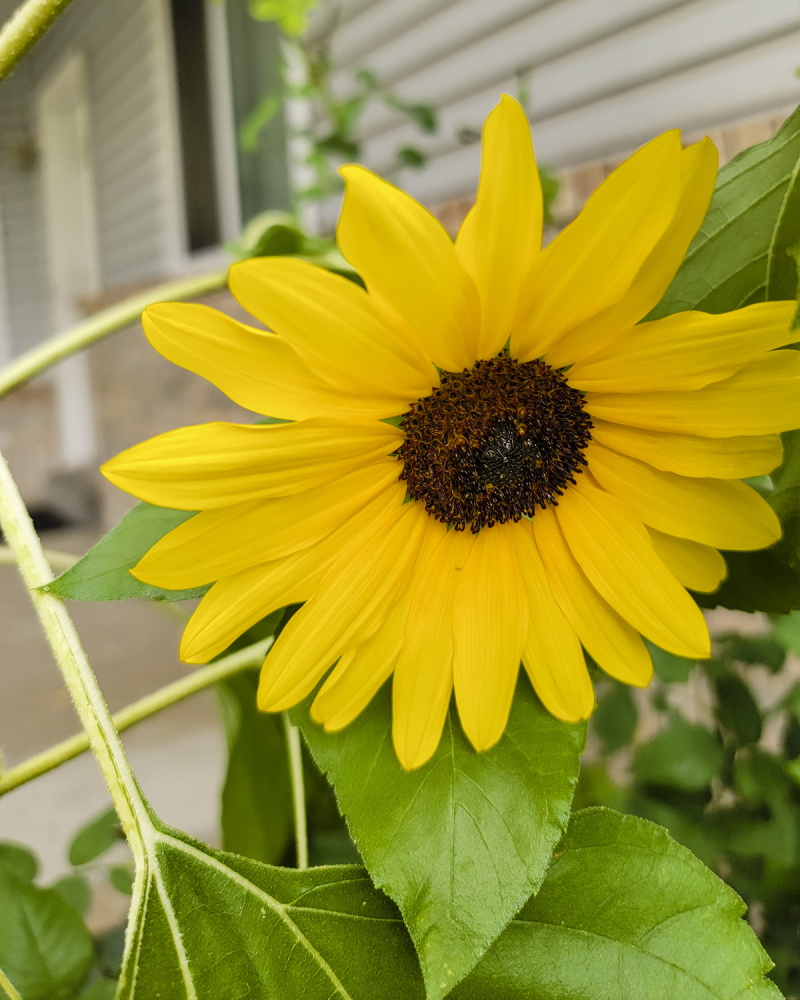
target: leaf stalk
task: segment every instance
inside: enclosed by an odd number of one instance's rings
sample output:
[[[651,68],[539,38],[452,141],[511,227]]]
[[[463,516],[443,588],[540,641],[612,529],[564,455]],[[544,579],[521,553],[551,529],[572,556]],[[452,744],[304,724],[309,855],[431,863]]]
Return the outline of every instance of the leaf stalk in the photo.
[[[28,0],[15,11],[0,31],[0,80],[8,76],[25,53],[31,49],[59,15],[69,6],[71,0]]]
[[[288,712],[283,712],[283,719],[287,745],[289,768],[294,811],[297,868],[305,871],[309,866],[307,824],[301,739],[299,729],[292,724],[289,718]]]
[[[214,663],[196,670],[187,676],[167,685],[127,706],[111,716],[116,730],[120,733],[190,696],[244,670],[260,664],[274,640],[269,638],[230,655]],[[0,774],[0,796],[80,755],[89,749],[89,739],[85,732],[68,738],[12,768]]]

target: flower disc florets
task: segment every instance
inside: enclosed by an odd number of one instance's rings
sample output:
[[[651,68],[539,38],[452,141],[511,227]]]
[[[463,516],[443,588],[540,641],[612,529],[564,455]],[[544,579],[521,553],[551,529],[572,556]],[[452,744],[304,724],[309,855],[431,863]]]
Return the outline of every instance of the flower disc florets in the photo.
[[[400,424],[407,437],[396,455],[404,464],[400,478],[406,481],[411,498],[422,501],[429,514],[461,531],[469,526],[472,532],[527,515],[532,518],[536,508],[554,504],[586,462],[583,452],[591,438],[591,421],[583,406],[583,395],[567,385],[563,374],[540,361],[518,363],[503,352],[495,358],[481,361],[459,373],[441,371],[439,388],[415,403]]]

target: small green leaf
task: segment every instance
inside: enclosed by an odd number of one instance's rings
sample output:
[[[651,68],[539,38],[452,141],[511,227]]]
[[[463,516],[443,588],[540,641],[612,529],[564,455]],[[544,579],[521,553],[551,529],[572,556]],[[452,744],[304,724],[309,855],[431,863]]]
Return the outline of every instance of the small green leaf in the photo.
[[[420,169],[426,165],[428,159],[425,153],[416,147],[404,146],[397,150],[396,155],[400,165],[414,169]]]
[[[365,711],[343,732],[329,735],[309,719],[308,703],[293,710],[292,720],[300,726],[316,762],[332,782],[352,836],[375,883],[398,903],[418,952],[429,998],[440,998],[470,971],[522,903],[540,886],[551,852],[567,823],[586,727],[568,725],[553,718],[540,706],[526,678],[520,678],[506,732],[497,746],[478,755],[463,735],[453,708],[449,713],[441,743],[432,759],[418,771],[406,772],[400,766],[392,746],[390,691],[385,686]]]
[[[87,880],[81,873],[73,873],[58,880],[50,887],[55,891],[82,917],[86,917],[91,901],[91,890]]]
[[[760,710],[749,687],[742,678],[735,674],[728,674],[715,679],[716,703],[716,715],[720,724],[735,740],[740,745],[759,742],[762,734],[762,720]]]
[[[93,961],[92,939],[79,916],[54,888],[43,889],[4,866],[0,866],[0,967],[24,1000],[70,1000],[85,980]]]
[[[692,670],[696,665],[696,661],[675,655],[660,648],[645,640],[652,659],[655,674],[663,681],[669,683],[687,681]]]
[[[112,808],[93,819],[76,834],[68,849],[68,859],[71,865],[79,866],[95,860],[113,846],[122,836],[116,811]]]
[[[646,744],[638,748],[633,763],[633,771],[637,779],[643,783],[685,790],[698,790],[706,788],[722,766],[723,758],[723,749],[713,734],[703,727],[689,724],[679,716],[673,715],[668,726]]]
[[[223,847],[227,850],[274,865],[283,859],[292,836],[293,816],[285,737],[280,716],[258,712],[256,701],[258,671],[248,671],[232,677],[218,686],[228,742],[228,767],[222,794],[221,826]]]
[[[132,895],[134,879],[134,874],[130,866],[126,865],[115,865],[109,869],[108,875],[110,883],[121,893],[128,896]]]
[[[728,576],[713,594],[693,594],[698,606],[709,609],[719,607],[753,613],[761,611],[771,614],[786,614],[796,608],[800,608],[800,573],[780,557],[778,549],[774,546],[767,549],[745,552],[732,551],[723,553],[728,569]]]
[[[279,112],[282,104],[281,95],[276,93],[268,93],[262,97],[258,103],[241,124],[239,130],[239,145],[241,150],[245,152],[252,152],[258,149],[261,133]]]
[[[662,829],[642,819],[599,808],[576,813],[539,893],[526,905],[469,978],[451,994],[453,1000],[623,1000],[779,1000],[780,992],[765,976],[773,964],[743,918],[746,907],[738,895]]]
[[[773,619],[772,637],[788,651],[800,654],[800,611],[793,611],[788,615]]]
[[[750,665],[765,665],[771,673],[778,673],[786,660],[786,648],[772,636],[752,636],[732,635],[726,643],[726,652],[731,661],[736,661]]]
[[[615,684],[608,693],[599,701],[592,719],[592,727],[602,741],[605,753],[613,753],[628,744],[632,738],[637,724],[637,711],[629,687],[621,684]]]
[[[34,853],[23,845],[13,842],[5,841],[0,843],[0,866],[16,873],[20,878],[30,881],[34,880],[38,872],[38,861]]]
[[[249,10],[252,17],[258,20],[267,21],[275,21],[279,24],[282,31],[291,36],[299,36],[306,30],[309,13],[316,7],[319,0],[249,0]]]
[[[43,586],[41,590],[65,598],[87,601],[101,601],[143,597],[169,602],[202,596],[209,588],[203,587],[185,591],[171,591],[141,583],[129,572],[158,540],[192,516],[194,512],[179,511],[155,506],[142,502],[134,508],[82,558],[54,581]]]

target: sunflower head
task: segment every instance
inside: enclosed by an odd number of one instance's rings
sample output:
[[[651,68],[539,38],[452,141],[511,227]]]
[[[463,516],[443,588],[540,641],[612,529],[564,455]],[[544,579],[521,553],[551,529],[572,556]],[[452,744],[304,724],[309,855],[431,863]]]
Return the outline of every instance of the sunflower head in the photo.
[[[243,631],[278,608],[301,603],[265,660],[258,697],[264,711],[284,710],[316,691],[311,715],[329,731],[346,727],[391,677],[394,745],[405,768],[423,765],[437,746],[453,693],[463,729],[479,752],[502,736],[522,664],[541,701],[557,718],[573,722],[589,717],[595,702],[583,650],[608,674],[631,685],[647,685],[653,669],[642,637],[682,657],[708,657],[711,644],[702,614],[687,589],[713,592],[726,573],[720,549],[755,549],[774,543],[781,531],[772,509],[740,479],[770,472],[782,459],[779,432],[800,426],[800,352],[778,350],[797,338],[789,329],[794,303],[764,302],[718,316],[693,311],[642,323],[667,289],[706,211],[716,175],[717,153],[708,139],[684,149],[675,131],[646,144],[605,180],[576,219],[542,250],[542,196],[528,122],[517,102],[505,96],[485,122],[478,198],[454,242],[424,206],[359,165],[344,168],[346,192],[337,234],[340,249],[367,287],[296,259],[260,258],[233,265],[228,284],[241,305],[267,327],[267,333],[201,305],[169,304],[148,308],[143,323],[152,344],[167,358],[208,378],[242,406],[284,421],[271,426],[212,424],[173,431],[126,451],[103,468],[109,480],[150,503],[199,512],[154,545],[133,572],[146,582],[176,590],[213,583],[185,630],[181,651],[188,662],[204,662],[224,650]]]

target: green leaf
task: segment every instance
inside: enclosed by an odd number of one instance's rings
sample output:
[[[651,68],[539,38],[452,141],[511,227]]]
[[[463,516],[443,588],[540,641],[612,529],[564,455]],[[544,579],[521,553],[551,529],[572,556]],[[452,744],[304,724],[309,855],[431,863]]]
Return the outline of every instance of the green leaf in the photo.
[[[745,903],[685,848],[673,841],[664,830],[644,820],[597,807],[575,815],[539,893],[524,908],[467,981],[453,992],[452,1000],[618,1000],[764,1000],[781,997],[777,987],[764,977],[773,964],[744,920]]]
[[[797,212],[800,191],[798,187],[797,166],[800,159],[800,112],[798,108],[774,137],[743,152],[720,170],[708,213],[667,293],[648,318],[656,318],[685,310],[697,309],[714,313],[729,311],[749,303],[770,298],[794,298],[796,282],[793,263],[786,253],[789,246],[797,242],[800,217]]]
[[[496,747],[478,755],[467,741],[451,707],[440,744],[432,759],[418,771],[406,772],[400,766],[392,746],[390,690],[386,685],[365,711],[343,732],[329,735],[309,719],[308,702],[292,711],[293,722],[300,726],[316,762],[332,782],[352,836],[375,883],[397,902],[417,949],[429,998],[440,998],[472,969],[476,962],[522,904],[541,885],[551,852],[567,823],[586,727],[568,725],[553,718],[540,706],[526,678],[520,679],[506,732]]]
[[[735,674],[729,674],[717,678],[715,682],[716,700],[716,716],[721,726],[741,745],[758,742],[762,734],[762,720],[760,710],[749,687],[742,678]]]
[[[0,967],[24,1000],[68,1000],[83,983],[93,962],[92,940],[79,915],[53,888],[43,889],[4,866],[0,866]]]
[[[108,875],[110,883],[121,893],[128,896],[132,895],[134,879],[134,873],[130,866],[126,865],[115,865],[109,869]]]
[[[116,980],[102,978],[94,981],[79,995],[78,1000],[114,1000],[117,989],[117,984]]]
[[[129,571],[160,538],[194,515],[194,512],[179,511],[154,506],[141,502],[123,517],[122,521],[98,542],[87,554],[60,576],[40,589],[60,597],[88,601],[103,601],[142,597],[169,602],[202,596],[209,588],[204,587],[183,591],[170,591],[139,582]]]
[[[404,146],[397,150],[396,155],[400,165],[414,169],[420,169],[426,165],[428,159],[425,153],[416,147]]]
[[[318,0],[249,0],[249,10],[252,17],[258,20],[267,21],[275,21],[279,24],[282,31],[291,36],[299,36],[306,30],[308,19],[308,14],[317,6]]]
[[[637,724],[637,711],[629,687],[621,684],[615,684],[608,693],[599,701],[592,719],[592,727],[602,741],[605,753],[613,753],[628,744],[632,738]]]
[[[693,594],[700,607],[710,609],[720,607],[752,613],[786,614],[796,608],[800,608],[800,573],[781,558],[774,547],[750,552],[723,552],[728,568],[728,576],[713,594]]]
[[[223,847],[229,851],[272,864],[278,863],[284,858],[292,836],[293,816],[285,737],[280,716],[259,712],[256,703],[258,671],[248,671],[232,677],[218,686],[228,742],[228,767],[222,794],[221,826]]]
[[[394,905],[373,887],[363,868],[356,866],[328,867],[303,871],[273,868],[236,855],[217,852],[155,821],[149,837],[151,863],[135,890],[126,959],[117,1000],[213,1000],[244,996],[254,1000],[425,1000],[413,948]]]
[[[241,150],[245,152],[252,152],[258,149],[261,132],[270,123],[280,110],[282,104],[281,95],[277,93],[268,93],[262,97],[258,103],[241,124],[239,130],[239,145]]]
[[[720,639],[728,639],[726,646],[726,652],[731,661],[736,661],[750,665],[765,665],[771,673],[778,673],[786,660],[786,650],[783,645],[771,636],[744,636],[735,634],[730,637],[720,637]]]
[[[696,661],[675,655],[660,648],[645,640],[652,659],[655,674],[663,681],[669,683],[687,681],[692,670],[696,665]]]
[[[38,861],[34,853],[23,845],[13,842],[5,841],[0,843],[0,866],[12,871],[21,878],[30,881],[35,880],[38,870]]]
[[[713,734],[703,727],[689,724],[679,716],[673,715],[668,726],[646,744],[638,748],[633,763],[633,772],[637,779],[644,783],[685,790],[698,790],[706,788],[722,766],[723,758],[723,749]]]
[[[58,880],[50,887],[55,891],[82,917],[86,917],[91,901],[91,890],[87,879],[81,873],[73,873]]]
[[[71,865],[80,866],[96,859],[113,846],[122,836],[116,811],[112,808],[99,815],[82,828],[75,836],[68,849],[68,859]]]
[[[787,615],[773,620],[772,637],[788,651],[800,653],[800,611],[794,611]]]

